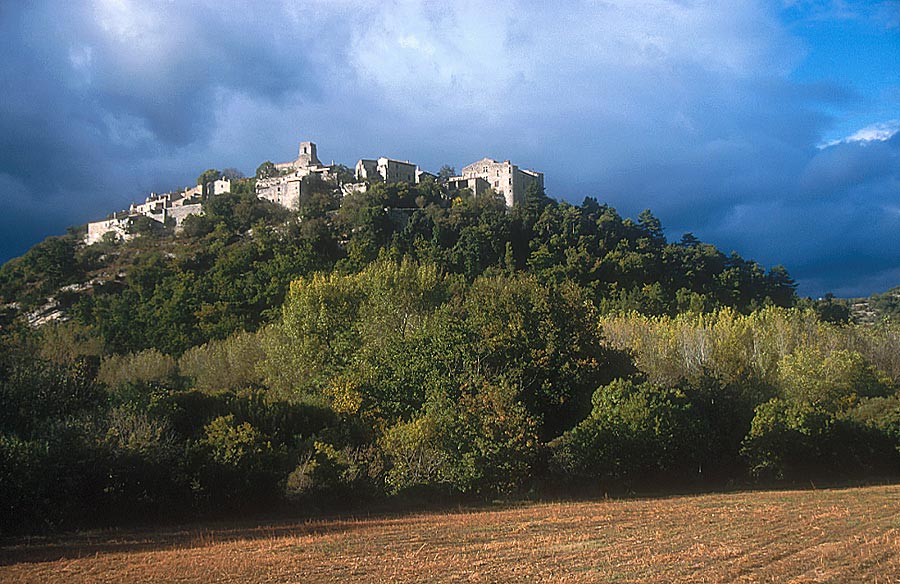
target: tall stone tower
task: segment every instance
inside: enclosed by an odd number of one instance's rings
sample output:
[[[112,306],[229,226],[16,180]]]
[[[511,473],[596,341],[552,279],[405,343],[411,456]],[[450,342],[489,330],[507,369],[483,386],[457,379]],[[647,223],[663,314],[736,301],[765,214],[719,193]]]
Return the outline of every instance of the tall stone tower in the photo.
[[[312,142],[300,142],[298,158],[295,165],[302,167],[318,166],[322,164],[317,157],[316,144]]]

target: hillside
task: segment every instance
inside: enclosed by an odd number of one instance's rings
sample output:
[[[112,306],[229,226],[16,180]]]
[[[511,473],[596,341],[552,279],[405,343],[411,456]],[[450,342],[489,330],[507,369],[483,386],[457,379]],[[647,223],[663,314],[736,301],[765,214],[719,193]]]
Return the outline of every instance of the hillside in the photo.
[[[298,211],[290,211],[255,196],[255,179],[233,180],[232,193],[210,197],[203,204],[203,216],[188,216],[177,231],[149,220],[130,227],[133,240],[123,243],[110,239],[85,246],[82,241],[83,228],[45,241],[0,268],[0,299],[7,324],[19,314],[33,325],[64,319],[93,329],[107,352],[121,353],[154,347],[175,354],[212,339],[221,339],[238,330],[253,330],[276,317],[289,281],[316,271],[357,272],[379,256],[434,262],[440,269],[471,279],[487,272],[525,272],[548,282],[571,280],[589,291],[594,303],[605,311],[624,308],[659,314],[694,308],[734,307],[741,311],[770,302],[787,307],[793,302],[793,282],[780,266],[769,271],[735,254],[727,255],[687,234],[680,242],[668,243],[658,220],[646,211],[636,223],[589,198],[580,206],[557,202],[536,191],[526,203],[506,212],[503,200],[487,192],[475,197],[469,190],[452,190],[433,181],[418,185],[377,183],[367,192],[343,196],[337,183],[319,182],[300,202]]]
[[[313,509],[371,505],[412,496],[463,501],[556,491],[629,491],[655,485],[709,489],[728,484],[854,480],[900,476],[900,326],[846,326],[832,300],[799,301],[787,271],[723,253],[688,234],[672,243],[649,210],[633,221],[589,197],[580,206],[557,201],[532,186],[511,209],[503,197],[449,187],[429,178],[418,184],[373,182],[348,194],[335,182],[316,177],[292,211],[257,196],[253,179],[233,179],[228,192],[210,196],[178,226],[136,221],[126,242],[109,236],[84,246],[79,231],[48,240],[0,268],[0,293],[6,308],[0,355],[0,531],[27,532],[288,508]]]

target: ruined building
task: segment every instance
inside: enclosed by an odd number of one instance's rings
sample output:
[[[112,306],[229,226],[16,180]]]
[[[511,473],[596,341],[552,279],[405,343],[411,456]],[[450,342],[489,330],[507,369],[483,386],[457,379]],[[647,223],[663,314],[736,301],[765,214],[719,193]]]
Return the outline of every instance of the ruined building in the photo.
[[[117,239],[125,240],[130,239],[130,227],[137,217],[144,216],[163,225],[172,224],[178,230],[188,215],[201,214],[204,185],[198,185],[181,191],[161,194],[152,193],[140,204],[131,203],[129,209],[114,213],[106,219],[88,224],[85,243],[89,245],[101,241],[106,233],[113,233]],[[224,178],[208,183],[205,187],[210,196],[230,192],[231,184],[229,180]]]
[[[488,158],[484,158],[463,168],[460,176],[452,177],[448,180],[448,185],[452,188],[468,188],[476,195],[489,188],[502,195],[508,208],[523,203],[525,198],[525,193],[530,185],[535,184],[542,190],[544,186],[544,178],[542,173],[531,170],[521,169],[508,160],[501,162]]]
[[[300,203],[312,181],[317,179],[328,180],[333,176],[332,170],[334,165],[323,165],[317,157],[316,143],[308,142],[301,142],[297,159],[291,162],[277,163],[275,167],[279,174],[275,176],[258,179],[256,186],[256,193],[259,198],[271,201],[289,209],[296,210],[300,208]]]

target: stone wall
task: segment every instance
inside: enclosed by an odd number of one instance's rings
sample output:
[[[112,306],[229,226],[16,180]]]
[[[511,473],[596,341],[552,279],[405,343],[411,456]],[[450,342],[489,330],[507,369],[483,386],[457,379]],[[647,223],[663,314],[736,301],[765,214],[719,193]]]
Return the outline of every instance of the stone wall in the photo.
[[[179,230],[182,226],[185,218],[190,215],[198,215],[202,214],[202,203],[192,203],[172,207],[167,209],[167,218],[174,219],[176,230]]]
[[[128,217],[119,217],[115,213],[112,218],[96,222],[88,223],[87,228],[87,233],[85,239],[85,244],[89,245],[101,241],[106,233],[113,232],[119,239],[126,240],[132,237],[127,232],[127,228],[129,224]]]
[[[543,174],[533,171],[520,169],[508,160],[500,162],[486,158],[462,168],[461,179],[482,179],[496,192],[502,195],[508,207],[523,203],[526,191],[529,185],[536,182],[543,188]]]
[[[382,157],[376,160],[366,159],[359,160],[356,166],[356,179],[359,181],[378,181],[388,183],[405,182],[411,184],[417,184],[417,172],[419,172],[417,165],[413,164],[408,161],[401,161]]]
[[[298,210],[300,206],[300,200],[302,188],[303,177],[296,174],[274,177],[266,179],[261,179],[257,181],[257,194],[258,198],[265,199],[292,210]]]

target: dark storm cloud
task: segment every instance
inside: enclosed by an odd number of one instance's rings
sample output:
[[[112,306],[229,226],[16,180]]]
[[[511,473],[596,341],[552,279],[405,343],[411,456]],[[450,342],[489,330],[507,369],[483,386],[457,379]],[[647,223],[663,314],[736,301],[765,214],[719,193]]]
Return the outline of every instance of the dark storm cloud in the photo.
[[[303,50],[304,36],[279,25],[280,14],[273,18],[249,5],[224,10],[218,4],[148,3],[107,2],[79,3],[36,2],[5,5],[0,14],[0,33],[7,47],[0,55],[0,77],[4,90],[0,111],[0,196],[16,210],[0,219],[0,258],[19,254],[43,236],[64,231],[64,226],[103,216],[152,190],[186,185],[199,171],[196,165],[206,162],[211,137],[217,129],[220,95],[240,94],[277,104],[289,99],[316,99],[320,96],[314,64],[315,52]],[[326,59],[315,66],[329,65]]]
[[[0,7],[0,33],[7,43],[0,56],[0,79],[7,90],[0,104],[0,198],[16,201],[0,222],[0,258],[20,253],[41,237],[103,215],[153,191],[185,186],[205,168],[234,166],[251,173],[262,160],[289,160],[301,139],[318,141],[321,159],[353,164],[357,158],[384,155],[411,160],[432,171],[447,163],[459,167],[487,155],[545,171],[549,193],[576,202],[593,195],[632,217],[648,206],[661,218],[673,240],[687,231],[770,266],[782,262],[801,281],[801,293],[871,293],[899,283],[897,137],[841,142],[817,149],[839,109],[860,108],[865,99],[855,91],[825,79],[803,84],[790,77],[810,49],[789,33],[771,4],[752,0],[729,2],[574,2],[564,10],[546,3],[508,0],[443,4],[406,0],[375,4],[347,0],[253,3],[98,1],[87,3],[28,3]]]

